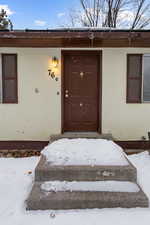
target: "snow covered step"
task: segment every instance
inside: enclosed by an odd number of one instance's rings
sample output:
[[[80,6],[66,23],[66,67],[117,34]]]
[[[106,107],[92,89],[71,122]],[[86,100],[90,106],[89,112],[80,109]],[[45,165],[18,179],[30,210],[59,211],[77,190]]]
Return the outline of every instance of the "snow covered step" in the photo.
[[[96,182],[68,182],[66,183],[57,181],[48,183],[35,182],[29,197],[27,201],[27,210],[37,210],[60,209],[73,209],[96,208],[105,208],[122,207],[126,208],[139,207],[148,207],[148,200],[145,194],[137,184],[129,182],[108,181]]]
[[[101,165],[103,166],[97,165],[93,166],[87,165],[88,166],[82,165],[69,166],[57,165],[52,165],[48,162],[47,161],[45,156],[42,156],[39,163],[36,168],[35,171],[35,181],[50,181],[57,180],[64,181],[62,180],[71,181],[75,180],[80,181],[91,181],[106,180],[131,181],[135,182],[137,178],[137,174],[136,169],[127,159],[124,160],[127,160],[127,165],[121,166],[107,166]]]
[[[140,189],[139,189],[138,185],[132,182],[116,181],[70,181],[72,182],[64,181],[48,181],[41,184],[41,189],[44,191],[52,192],[65,191],[71,191],[69,192],[76,191],[95,191],[120,192],[139,192]]]

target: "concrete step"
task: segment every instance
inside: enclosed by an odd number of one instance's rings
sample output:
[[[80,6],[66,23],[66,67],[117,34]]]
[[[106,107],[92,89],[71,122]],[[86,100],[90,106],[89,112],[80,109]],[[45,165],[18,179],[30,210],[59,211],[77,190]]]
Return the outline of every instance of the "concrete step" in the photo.
[[[148,199],[144,193],[138,185],[136,186],[139,188],[137,192],[120,192],[98,191],[58,191],[58,192],[42,190],[41,187],[42,183],[40,182],[35,182],[31,192],[27,201],[27,210],[47,210],[54,209],[52,210],[63,209],[74,209],[97,208],[108,208],[121,207],[125,208],[142,207],[148,207]]]
[[[52,135],[50,137],[50,143],[52,143],[54,141],[64,138],[72,139],[77,138],[82,138],[97,139],[101,139],[114,140],[113,136],[111,136],[113,135],[109,133],[107,134],[100,134],[96,132],[66,132],[62,134],[58,134]]]
[[[127,159],[128,163],[128,165],[124,166],[56,166],[52,165],[46,161],[46,157],[42,156],[35,170],[35,181],[46,181],[57,180],[64,181],[62,180],[71,181],[75,180],[78,181],[89,181],[108,180],[129,181],[136,182],[137,177],[137,173],[136,169]]]

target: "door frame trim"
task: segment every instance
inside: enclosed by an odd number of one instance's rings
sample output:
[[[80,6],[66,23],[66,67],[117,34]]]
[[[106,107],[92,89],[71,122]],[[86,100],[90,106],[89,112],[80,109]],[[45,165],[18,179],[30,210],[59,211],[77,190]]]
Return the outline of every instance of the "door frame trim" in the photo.
[[[64,63],[65,59],[65,55],[73,53],[76,54],[89,54],[91,53],[97,55],[98,59],[99,57],[98,66],[98,94],[97,98],[98,108],[98,128],[97,132],[101,134],[102,130],[102,50],[61,50],[61,133],[64,133],[64,100],[65,102],[64,95],[64,90],[65,84],[64,80],[65,74]]]

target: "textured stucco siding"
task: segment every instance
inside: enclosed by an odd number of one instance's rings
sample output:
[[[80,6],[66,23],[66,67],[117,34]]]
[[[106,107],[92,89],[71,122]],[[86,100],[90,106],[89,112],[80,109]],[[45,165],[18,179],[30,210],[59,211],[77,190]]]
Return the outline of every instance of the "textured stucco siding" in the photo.
[[[18,88],[19,100],[18,104],[0,104],[0,140],[48,140],[50,135],[62,132],[61,131],[61,53],[61,49],[56,48],[0,48],[0,53],[18,53]],[[102,131],[104,133],[112,133],[115,138],[121,140],[136,140],[141,139],[141,136],[146,136],[148,131],[150,130],[150,103],[134,104],[126,104],[126,53],[150,53],[150,49],[138,48],[106,48],[98,50],[102,50]],[[49,58],[52,56],[57,56],[60,60],[58,72],[59,81],[57,82],[48,76],[48,70]]]

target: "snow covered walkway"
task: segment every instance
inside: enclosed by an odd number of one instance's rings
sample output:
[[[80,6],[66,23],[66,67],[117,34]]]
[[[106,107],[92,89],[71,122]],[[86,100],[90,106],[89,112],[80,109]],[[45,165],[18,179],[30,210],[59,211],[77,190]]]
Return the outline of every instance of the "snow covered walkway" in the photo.
[[[122,225],[150,225],[150,208],[123,209],[119,208],[111,209],[72,210],[64,211],[49,211],[27,212],[25,210],[24,200],[26,199],[30,191],[34,176],[34,170],[36,166],[39,159],[38,157],[32,157],[30,158],[13,159],[11,158],[0,158],[0,224],[5,225],[36,225],[34,224],[41,225],[45,224],[58,225],[73,225],[77,224],[86,225],[100,225],[98,224],[107,225],[113,224]],[[150,200],[150,157],[147,151],[136,155],[129,156],[129,158],[136,167],[138,172],[138,179],[139,183],[149,198]]]

